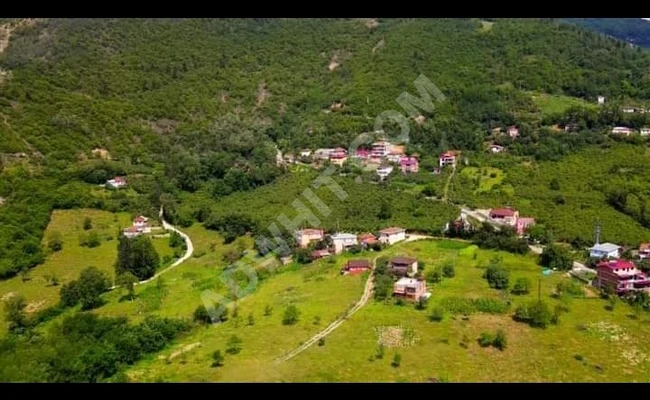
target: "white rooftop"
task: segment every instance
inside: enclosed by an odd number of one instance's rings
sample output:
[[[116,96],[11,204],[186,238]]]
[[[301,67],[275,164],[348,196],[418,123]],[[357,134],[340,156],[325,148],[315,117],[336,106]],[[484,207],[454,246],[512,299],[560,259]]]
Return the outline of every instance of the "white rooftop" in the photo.
[[[597,244],[593,246],[590,250],[609,252],[615,251],[621,248],[622,247],[615,244],[609,243],[603,243],[601,244]]]
[[[405,277],[401,277],[396,283],[398,285],[415,285],[418,283],[417,279]]]
[[[356,239],[357,236],[353,234],[349,233],[337,233],[333,235],[331,235],[331,238],[334,240]]]

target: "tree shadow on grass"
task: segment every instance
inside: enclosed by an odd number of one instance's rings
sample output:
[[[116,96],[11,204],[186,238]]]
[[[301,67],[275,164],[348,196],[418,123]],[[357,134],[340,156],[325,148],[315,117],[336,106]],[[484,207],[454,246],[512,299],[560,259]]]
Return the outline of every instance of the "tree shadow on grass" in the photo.
[[[126,301],[132,301],[136,299],[137,298],[137,294],[136,296],[130,296],[129,294],[125,294],[120,297],[118,301],[120,303]]]

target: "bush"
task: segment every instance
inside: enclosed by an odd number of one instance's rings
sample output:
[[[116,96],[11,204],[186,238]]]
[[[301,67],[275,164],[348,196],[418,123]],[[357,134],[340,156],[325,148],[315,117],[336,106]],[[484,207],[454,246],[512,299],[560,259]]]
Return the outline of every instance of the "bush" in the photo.
[[[455,268],[453,264],[454,263],[445,263],[447,264],[443,265],[442,272],[443,276],[447,278],[453,278],[455,275]]]
[[[101,238],[99,234],[95,231],[92,231],[87,234],[82,234],[80,237],[80,246],[84,247],[93,248],[97,247],[101,245]]]
[[[385,348],[383,344],[379,344],[375,356],[376,359],[383,359],[385,352]]]
[[[553,316],[549,308],[548,304],[542,301],[532,301],[534,302],[518,306],[513,317],[517,321],[528,323],[531,327],[545,328],[552,322]]]
[[[556,285],[556,293],[559,297],[565,294],[573,297],[584,297],[585,295],[582,285],[575,281],[571,280],[563,280]]]
[[[505,331],[501,330],[500,328],[497,332],[493,342],[492,345],[498,349],[502,351],[507,347],[507,341]]]
[[[478,337],[478,342],[481,347],[487,347],[491,346],[494,340],[494,336],[491,333],[487,332],[482,332],[479,338]]]
[[[395,368],[399,367],[401,363],[401,355],[398,353],[396,353],[393,358],[392,363],[391,361],[391,366]]]
[[[86,217],[83,222],[83,228],[84,230],[88,230],[92,229],[92,221],[90,217]]]
[[[421,297],[420,297],[417,302],[416,301],[415,308],[418,310],[425,310],[428,304],[428,299]]]
[[[236,335],[232,335],[229,339],[227,343],[227,347],[226,352],[229,354],[237,354],[241,352],[242,346],[242,340],[238,337]]]
[[[58,232],[53,232],[48,241],[48,248],[54,252],[57,252],[63,249],[63,242],[61,234]]]
[[[193,320],[201,324],[211,324],[212,322],[211,316],[209,314],[205,306],[201,305],[200,304],[195,310],[193,314]]]
[[[324,338],[320,338],[318,341],[318,346],[324,346],[325,344],[325,340]]]
[[[492,263],[488,267],[485,272],[484,277],[488,282],[491,288],[500,289],[507,289],[509,284],[509,271],[504,267],[499,264]]]
[[[441,300],[440,304],[441,308],[453,314],[458,314],[467,315],[479,312],[491,314],[504,314],[511,308],[507,302],[498,299],[486,298],[481,298],[473,299],[457,297],[446,297]]]
[[[441,269],[437,267],[432,270],[427,272],[426,276],[426,281],[430,283],[437,283],[441,282],[443,278],[443,274]]]
[[[530,290],[531,283],[530,279],[529,279],[525,277],[521,277],[516,280],[513,288],[512,291],[513,294],[520,295],[528,294]]]
[[[288,306],[284,313],[282,321],[283,325],[292,325],[296,324],[299,320],[300,312],[296,306],[295,305],[291,305],[289,306]]]
[[[224,358],[220,350],[216,350],[212,355],[212,359],[213,361],[211,366],[214,367],[218,367],[223,366]]]
[[[444,317],[444,310],[443,308],[438,306],[433,308],[430,315],[429,316],[430,321],[435,322],[439,322],[443,321]]]
[[[264,311],[264,316],[270,316],[272,315],[273,307],[270,305],[266,305]]]
[[[545,267],[551,269],[555,269],[565,271],[571,269],[573,265],[573,261],[568,249],[557,245],[552,244],[545,247],[540,257],[540,264]]]

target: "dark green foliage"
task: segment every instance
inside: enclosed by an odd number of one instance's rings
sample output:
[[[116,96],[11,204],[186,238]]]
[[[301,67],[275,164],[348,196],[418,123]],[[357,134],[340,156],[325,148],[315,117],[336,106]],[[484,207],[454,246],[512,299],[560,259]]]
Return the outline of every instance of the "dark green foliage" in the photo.
[[[255,320],[253,315],[251,312],[248,316],[247,321],[248,326],[253,326],[255,324]]]
[[[183,247],[186,246],[185,242],[181,235],[174,231],[171,231],[169,239],[169,246],[173,248]]]
[[[376,359],[383,359],[383,358],[385,354],[385,347],[384,345],[380,343],[377,348],[377,350],[375,356]]]
[[[283,315],[282,324],[285,325],[295,325],[299,320],[300,315],[300,311],[298,309],[295,305],[289,305],[285,310],[285,311]]]
[[[455,275],[455,267],[453,263],[452,262],[448,262],[443,265],[442,269],[442,273],[445,278],[453,278]]]
[[[324,338],[320,338],[318,341],[318,346],[324,346],[325,344],[325,340]]]
[[[639,46],[650,47],[650,34],[648,30],[648,22],[638,18],[567,18],[566,21],[577,25],[580,25],[593,30],[634,44]]]
[[[558,178],[552,178],[549,184],[550,191],[551,190],[557,191],[560,190],[560,185],[558,180],[556,179]]]
[[[545,247],[540,257],[540,264],[545,267],[551,269],[566,270],[570,270],[573,265],[573,261],[569,252],[566,248],[558,245],[551,244]]]
[[[99,317],[91,313],[78,313],[64,319],[61,324],[56,325],[46,334],[33,338],[22,337],[4,338],[0,340],[0,381],[46,382],[98,382],[113,376],[125,366],[133,364],[145,355],[162,350],[170,342],[189,327],[186,323],[177,320],[148,317],[139,325],[130,325],[126,318],[109,318]],[[27,363],[31,366],[28,370],[12,368],[13,362]]]
[[[512,293],[517,295],[521,295],[528,294],[530,290],[531,284],[531,282],[529,278],[525,277],[521,277],[516,280],[514,285],[512,289]]]
[[[60,290],[60,302],[63,307],[72,307],[78,304],[80,298],[79,289],[79,285],[78,280],[73,280],[63,285]]]
[[[374,284],[375,284],[373,295],[376,301],[383,301],[391,297],[393,288],[393,279],[388,275],[380,274],[382,275],[376,275]]]
[[[502,351],[507,347],[507,340],[506,335],[504,330],[501,329],[497,330],[497,331],[494,339],[492,345],[498,349]]]
[[[233,354],[232,355],[240,353],[242,349],[242,340],[238,337],[236,335],[232,335],[229,339],[227,343],[227,345],[226,352],[229,354]]]
[[[505,227],[497,231],[493,227],[486,223],[479,229],[475,232],[472,238],[473,243],[483,248],[502,250],[518,254],[525,254],[529,251],[528,242],[524,239],[517,237],[512,229],[505,228]]]
[[[488,282],[491,288],[500,289],[507,289],[509,285],[509,270],[501,265],[497,263],[491,263],[487,268],[483,276]]]
[[[21,295],[14,295],[5,301],[4,307],[5,315],[5,319],[8,324],[8,330],[11,332],[15,332],[20,333],[27,327],[28,323],[25,311],[26,303],[24,297]]]
[[[548,304],[542,301],[534,301],[517,307],[513,318],[517,321],[528,323],[531,327],[545,328],[552,322],[553,316]]]
[[[441,322],[444,318],[444,309],[441,307],[439,307],[438,306],[433,308],[431,312],[429,317],[430,321],[435,322]]]
[[[81,272],[77,282],[77,292],[79,297],[79,301],[82,306],[82,310],[88,310],[100,306],[102,302],[100,295],[109,289],[110,285],[108,277],[105,274],[95,267],[88,267]]]
[[[391,364],[392,367],[396,368],[400,366],[402,357],[401,356],[398,352],[394,356],[392,361]]]
[[[264,316],[270,316],[272,315],[273,307],[270,305],[266,305],[264,309]]]
[[[210,316],[208,311],[204,305],[199,305],[195,310],[193,314],[193,320],[201,324],[211,324],[212,322],[211,316]]]
[[[118,238],[118,257],[115,266],[116,276],[128,271],[138,278],[138,280],[145,280],[153,276],[160,263],[160,259],[149,237],[143,235],[132,238],[128,238],[122,235]]]
[[[123,287],[127,291],[126,295],[127,299],[132,300],[135,298],[135,284],[138,283],[138,279],[131,272],[127,271],[117,277],[116,284]]]
[[[80,237],[80,246],[84,247],[93,248],[97,247],[101,245],[101,238],[98,232],[94,231],[91,231],[86,234],[81,234]]]
[[[479,337],[478,342],[481,347],[487,347],[491,346],[494,340],[494,336],[492,333],[488,332],[482,332]]]
[[[458,314],[467,315],[479,312],[493,314],[505,314],[510,308],[508,303],[498,299],[486,298],[473,298],[451,297],[446,297],[441,300],[440,304],[440,308],[452,314]]]
[[[428,303],[428,299],[422,298],[423,297],[419,298],[415,305],[415,308],[418,310],[425,310],[427,307]]]
[[[63,241],[62,236],[60,232],[53,232],[49,238],[48,241],[48,248],[54,252],[57,252],[63,249]]]
[[[85,217],[84,221],[83,222],[83,228],[84,230],[88,230],[92,229],[93,226],[92,221],[90,217]]]
[[[247,233],[257,234],[258,230],[258,225],[256,221],[248,215],[235,213],[231,213],[224,216],[211,215],[204,224],[207,229],[218,230],[223,235],[225,244],[233,242],[236,238],[244,235]]]
[[[556,293],[559,297],[565,294],[573,297],[584,297],[585,293],[582,285],[574,280],[567,279],[560,282],[556,285]]]
[[[425,276],[426,277],[426,281],[430,283],[438,283],[442,281],[443,277],[443,273],[441,268],[437,267],[434,268],[434,269],[427,272]]]
[[[211,366],[214,367],[218,367],[223,366],[224,358],[224,357],[221,352],[221,350],[217,350],[213,352],[212,357],[212,362]]]

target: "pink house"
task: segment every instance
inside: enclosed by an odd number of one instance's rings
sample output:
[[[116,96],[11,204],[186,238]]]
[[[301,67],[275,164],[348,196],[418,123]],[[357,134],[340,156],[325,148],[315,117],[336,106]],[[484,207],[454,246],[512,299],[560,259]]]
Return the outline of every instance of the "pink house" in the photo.
[[[597,265],[597,274],[598,284],[600,288],[610,288],[619,294],[636,290],[647,290],[650,286],[650,280],[645,273],[636,268],[635,264],[629,261],[621,260],[613,260],[611,261],[603,261]]]
[[[419,166],[417,158],[413,157],[402,157],[400,160],[400,167],[403,173],[417,173],[419,168]]]
[[[456,158],[454,154],[450,152],[445,152],[440,155],[439,160],[439,164],[441,168],[448,165],[455,166]]]
[[[517,220],[516,225],[516,231],[518,235],[524,235],[528,227],[529,227],[535,224],[535,220],[534,218],[526,217],[521,217]]]
[[[353,157],[355,158],[366,159],[370,157],[370,151],[361,149],[358,150],[357,149]]]
[[[517,126],[511,126],[509,127],[508,128],[508,134],[512,139],[519,137],[519,130]]]
[[[496,222],[503,223],[512,226],[516,226],[517,221],[519,218],[519,213],[518,211],[508,207],[504,208],[498,209],[491,209],[489,213],[489,218]]]

